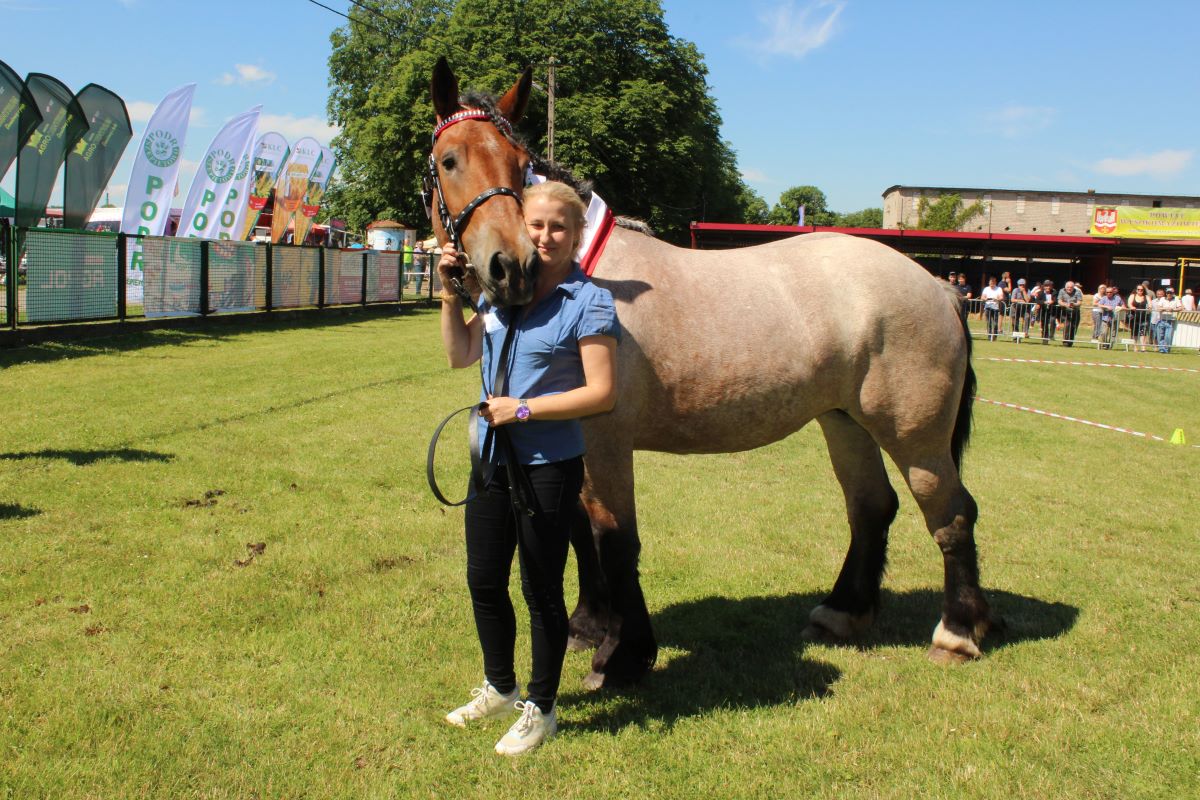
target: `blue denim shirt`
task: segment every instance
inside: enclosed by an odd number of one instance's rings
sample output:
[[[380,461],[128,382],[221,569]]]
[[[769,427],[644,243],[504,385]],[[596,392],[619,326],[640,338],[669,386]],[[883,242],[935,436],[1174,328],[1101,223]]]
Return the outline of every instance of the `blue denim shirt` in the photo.
[[[480,399],[485,401],[488,393],[519,398],[530,398],[561,393],[583,386],[585,382],[579,346],[579,339],[595,335],[606,335],[620,340],[620,329],[611,292],[590,282],[576,263],[571,272],[555,290],[519,318],[509,354],[507,391],[494,385],[498,361],[511,317],[508,308],[494,308],[482,296],[477,310],[483,318],[482,369],[484,380]],[[582,455],[585,449],[580,420],[539,420],[535,417],[527,422],[515,422],[507,426],[519,459],[524,464],[554,463]],[[486,422],[481,419],[481,440],[486,430]]]

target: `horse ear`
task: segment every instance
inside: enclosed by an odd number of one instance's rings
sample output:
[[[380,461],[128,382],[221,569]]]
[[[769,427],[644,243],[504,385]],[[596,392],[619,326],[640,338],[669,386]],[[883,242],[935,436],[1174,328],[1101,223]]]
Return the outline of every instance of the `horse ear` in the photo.
[[[444,56],[438,58],[438,60],[434,68],[431,83],[431,95],[436,113],[440,122],[460,109],[458,86],[458,80],[450,68]]]
[[[528,104],[533,76],[532,66],[529,66],[498,103],[498,110],[511,124],[516,125],[524,115]]]

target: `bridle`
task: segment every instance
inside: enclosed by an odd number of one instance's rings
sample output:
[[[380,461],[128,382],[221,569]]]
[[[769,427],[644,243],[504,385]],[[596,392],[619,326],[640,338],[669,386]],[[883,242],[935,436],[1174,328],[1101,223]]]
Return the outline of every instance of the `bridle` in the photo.
[[[499,196],[510,196],[521,206],[523,202],[519,193],[509,187],[495,186],[484,190],[471,201],[456,215],[452,216],[445,202],[437,163],[431,149],[421,194],[428,215],[432,218],[432,196],[436,192],[438,217],[444,231],[459,253],[464,252],[461,237],[474,211],[489,199]],[[439,135],[453,125],[466,120],[482,120],[491,122],[511,142],[512,132],[511,124],[505,118],[482,109],[465,109],[442,120],[435,128],[432,135],[432,141],[435,146]],[[466,302],[470,302],[468,294],[461,280],[453,279],[453,288]]]

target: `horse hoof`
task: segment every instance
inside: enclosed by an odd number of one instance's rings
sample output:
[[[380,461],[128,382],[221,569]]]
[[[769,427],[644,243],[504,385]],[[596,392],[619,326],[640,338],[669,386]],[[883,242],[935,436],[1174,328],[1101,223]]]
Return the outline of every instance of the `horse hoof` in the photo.
[[[595,649],[598,645],[598,643],[585,638],[574,636],[568,637],[567,650],[574,652],[580,652]]]
[[[604,687],[605,674],[593,671],[586,676],[582,682],[584,688],[589,691],[596,691]]]
[[[801,634],[805,638],[815,640],[847,640],[867,629],[873,620],[873,615],[869,612],[858,617],[853,616],[849,612],[839,611],[820,604],[810,612],[810,623]]]
[[[930,659],[937,663],[949,664],[954,663],[962,663],[981,658],[982,654],[975,640],[955,633],[946,628],[943,622],[939,623],[933,635],[932,644],[928,654]]]

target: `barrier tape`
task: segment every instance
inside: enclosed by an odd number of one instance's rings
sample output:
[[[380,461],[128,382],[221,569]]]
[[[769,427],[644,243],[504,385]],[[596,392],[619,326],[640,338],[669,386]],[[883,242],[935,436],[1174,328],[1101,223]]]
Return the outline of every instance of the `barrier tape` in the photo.
[[[1123,433],[1146,439],[1165,443],[1170,441],[1163,437],[1117,426],[1112,426],[1067,415],[1060,414],[1013,403],[992,400],[976,396],[976,401],[998,406],[1027,412],[1051,418],[1074,422],[1096,428]],[[1183,445],[1187,447],[1200,449],[1200,445]]]
[[[1200,369],[1146,365],[1119,364],[1102,362],[1047,360],[997,357],[985,357],[981,360],[997,362],[1065,365],[1080,366],[1089,366],[1128,369],[1138,369],[1192,373],[1200,373]]]

